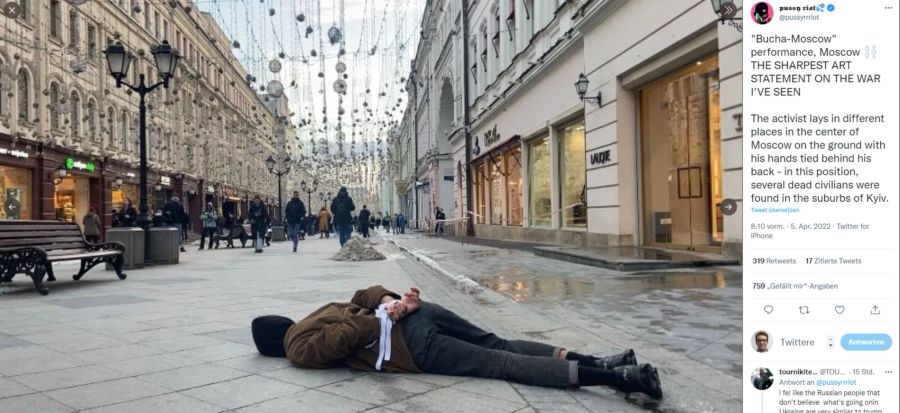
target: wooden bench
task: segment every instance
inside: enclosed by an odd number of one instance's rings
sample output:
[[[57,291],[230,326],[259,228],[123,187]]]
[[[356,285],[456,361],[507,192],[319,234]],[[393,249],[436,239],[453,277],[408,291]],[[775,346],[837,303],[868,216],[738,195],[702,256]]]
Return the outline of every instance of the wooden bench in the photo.
[[[33,221],[11,220],[0,222],[0,282],[10,282],[16,274],[23,273],[32,278],[36,289],[44,296],[50,291],[43,284],[44,275],[47,275],[47,281],[56,281],[52,266],[54,262],[80,260],[81,264],[79,272],[72,277],[77,281],[88,271],[96,265],[102,263],[111,263],[120,279],[125,279],[126,275],[122,270],[125,249],[124,244],[117,242],[91,243],[85,239],[77,224],[54,221]]]

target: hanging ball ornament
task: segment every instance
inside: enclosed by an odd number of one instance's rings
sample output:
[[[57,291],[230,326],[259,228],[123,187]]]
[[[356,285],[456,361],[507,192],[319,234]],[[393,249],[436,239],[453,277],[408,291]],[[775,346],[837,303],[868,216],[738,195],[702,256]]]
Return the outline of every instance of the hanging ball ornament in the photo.
[[[284,88],[281,82],[277,80],[273,80],[268,83],[266,87],[268,95],[273,98],[280,98],[283,94]]]
[[[343,73],[345,72],[347,68],[345,63],[341,62],[338,62],[335,67],[336,72],[339,73]]]
[[[329,40],[332,45],[339,43],[342,39],[343,35],[341,29],[336,26],[332,26],[328,31],[328,36]]]
[[[296,16],[296,20],[299,22],[302,22],[306,20],[306,16],[302,13]]]
[[[342,79],[337,79],[334,83],[333,87],[335,92],[342,94],[346,92],[347,86],[346,82]]]
[[[282,70],[282,65],[280,61],[276,59],[274,59],[269,62],[268,67],[270,72],[274,73],[278,73]]]

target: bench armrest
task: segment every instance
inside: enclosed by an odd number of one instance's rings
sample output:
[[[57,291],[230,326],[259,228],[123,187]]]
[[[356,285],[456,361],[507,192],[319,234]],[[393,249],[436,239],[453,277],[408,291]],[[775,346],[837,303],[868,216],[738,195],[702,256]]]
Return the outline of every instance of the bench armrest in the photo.
[[[125,253],[125,246],[121,242],[115,241],[110,242],[106,242],[96,243],[86,242],[88,252],[89,251],[98,251],[117,250]]]

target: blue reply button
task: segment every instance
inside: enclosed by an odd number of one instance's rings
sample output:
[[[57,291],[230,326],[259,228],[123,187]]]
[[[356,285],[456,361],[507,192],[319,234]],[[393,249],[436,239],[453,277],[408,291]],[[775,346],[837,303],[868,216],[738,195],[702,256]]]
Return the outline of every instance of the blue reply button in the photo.
[[[891,348],[892,340],[887,334],[845,334],[841,339],[841,346],[848,351],[883,351]]]

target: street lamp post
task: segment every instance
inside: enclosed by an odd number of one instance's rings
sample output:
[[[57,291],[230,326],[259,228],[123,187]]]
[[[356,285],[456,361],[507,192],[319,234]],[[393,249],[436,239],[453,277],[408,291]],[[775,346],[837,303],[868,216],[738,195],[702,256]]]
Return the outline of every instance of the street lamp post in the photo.
[[[318,186],[318,181],[314,177],[311,187],[308,187],[306,181],[301,181],[301,190],[308,194],[308,202],[307,204],[312,212],[311,198],[311,194],[315,192]]]
[[[116,87],[120,89],[123,85],[139,95],[140,99],[139,106],[140,198],[138,224],[144,231],[144,265],[150,265],[150,228],[151,220],[149,216],[147,175],[148,177],[146,134],[146,109],[145,96],[160,86],[168,88],[170,79],[174,76],[176,66],[180,57],[176,49],[170,46],[168,42],[164,40],[161,44],[151,49],[161,80],[149,86],[145,84],[145,75],[140,73],[138,85],[131,85],[125,81],[130,64],[134,58],[120,42],[113,43],[104,51],[110,73],[116,79]]]
[[[280,226],[282,223],[283,218],[282,201],[282,189],[281,180],[283,176],[290,172],[291,168],[291,159],[289,155],[285,157],[281,165],[277,165],[277,161],[270,155],[265,162],[269,172],[277,176],[278,180],[278,209],[277,220]]]

